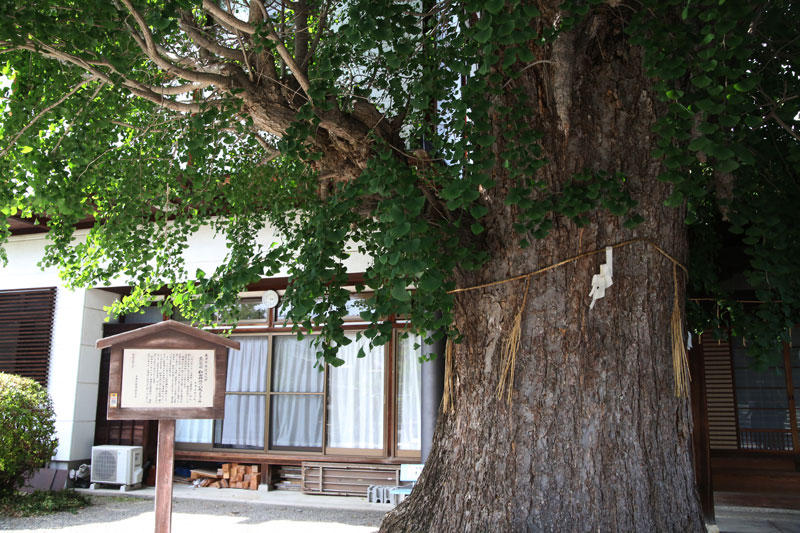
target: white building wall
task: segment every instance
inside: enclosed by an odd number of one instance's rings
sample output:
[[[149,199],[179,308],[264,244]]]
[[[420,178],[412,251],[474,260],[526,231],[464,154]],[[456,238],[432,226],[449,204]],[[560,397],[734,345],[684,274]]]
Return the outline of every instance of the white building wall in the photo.
[[[53,402],[56,416],[55,427],[59,444],[54,461],[71,461],[76,389],[80,349],[83,309],[86,291],[82,289],[71,291],[62,287],[57,288],[50,361],[50,371],[48,383],[48,391]]]
[[[69,460],[72,461],[89,459],[94,438],[95,423],[99,378],[100,350],[95,347],[96,340],[102,338],[103,326],[108,313],[103,308],[110,306],[119,296],[114,293],[98,289],[88,289],[86,294],[83,307],[80,345],[78,355],[76,380],[74,392],[75,399],[71,425],[72,430]]]
[[[204,226],[189,239],[189,247],[183,255],[187,271],[190,277],[194,277],[195,272],[199,268],[204,271],[207,275],[211,275],[217,267],[221,265],[228,252],[225,236],[215,236],[209,227]],[[346,247],[351,254],[345,262],[348,273],[364,272],[371,263],[371,257],[356,252],[356,245],[352,244]],[[273,242],[279,242],[280,238],[274,229],[268,227],[258,233],[258,242],[268,249]],[[275,277],[283,277],[289,274],[285,268],[275,275]]]
[[[49,287],[57,286],[54,314],[53,334],[51,343],[50,366],[48,382],[48,392],[54,404],[56,433],[59,443],[54,460],[59,461],[67,461],[71,460],[77,382],[83,321],[83,312],[86,289],[71,290],[64,287],[56,269],[50,268],[43,270],[36,264],[41,260],[47,240],[43,235],[29,235],[11,238],[5,246],[8,257],[8,264],[4,267],[0,267],[0,290]]]

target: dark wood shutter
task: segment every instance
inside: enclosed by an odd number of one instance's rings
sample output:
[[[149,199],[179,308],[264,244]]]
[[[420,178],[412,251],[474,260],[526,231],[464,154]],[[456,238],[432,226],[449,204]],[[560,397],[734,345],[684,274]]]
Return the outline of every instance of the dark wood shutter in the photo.
[[[47,388],[56,288],[51,288],[11,290],[0,291],[0,371],[30,377]]]

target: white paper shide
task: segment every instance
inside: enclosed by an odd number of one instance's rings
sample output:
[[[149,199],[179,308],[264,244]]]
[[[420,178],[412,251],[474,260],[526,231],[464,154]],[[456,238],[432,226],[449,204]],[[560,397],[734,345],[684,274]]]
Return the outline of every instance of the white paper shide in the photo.
[[[194,408],[213,407],[215,371],[215,355],[213,350],[179,349],[124,349],[123,354],[121,403],[121,408]]]

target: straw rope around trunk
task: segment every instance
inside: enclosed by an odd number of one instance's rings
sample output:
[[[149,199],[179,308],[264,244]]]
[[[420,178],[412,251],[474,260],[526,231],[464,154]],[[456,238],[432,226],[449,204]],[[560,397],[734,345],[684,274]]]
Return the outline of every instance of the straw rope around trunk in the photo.
[[[501,352],[501,372],[496,391],[498,399],[502,399],[503,394],[506,390],[506,402],[511,405],[514,379],[514,369],[520,345],[522,319],[524,315],[531,277],[535,276],[580,259],[605,252],[605,247],[574,256],[528,273],[496,281],[468,287],[455,289],[447,292],[452,294],[485,288],[522,279],[526,280],[522,301],[516,312]],[[647,244],[672,262],[673,278],[673,306],[670,324],[675,396],[686,398],[689,392],[689,383],[691,379],[683,331],[677,269],[681,268],[688,277],[688,269],[675,258],[651,241],[646,239],[632,239],[615,244],[610,248],[618,248],[637,243]],[[454,412],[454,350],[453,341],[448,337],[445,353],[445,374],[444,378],[443,407],[446,412]]]
[[[671,320],[672,353],[675,388],[675,396],[680,397],[688,397],[689,393],[689,384],[691,380],[691,376],[689,370],[688,358],[685,345],[681,313],[679,304],[680,300],[678,287],[677,266],[673,262],[673,306]]]
[[[503,392],[504,388],[507,389],[507,397],[506,401],[510,405],[512,401],[512,397],[516,356],[519,349],[521,337],[521,327],[522,319],[526,305],[531,277],[526,277],[522,301],[514,317],[511,329],[503,346],[501,358],[502,362],[502,367],[500,379],[497,386],[496,392],[498,399],[502,399]]]

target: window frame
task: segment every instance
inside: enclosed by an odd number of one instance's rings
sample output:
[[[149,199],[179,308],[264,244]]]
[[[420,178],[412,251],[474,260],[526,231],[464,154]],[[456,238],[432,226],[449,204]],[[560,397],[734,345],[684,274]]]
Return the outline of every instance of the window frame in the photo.
[[[341,448],[328,446],[329,392],[329,364],[324,366],[323,392],[313,394],[323,396],[322,449],[311,449],[299,447],[274,447],[270,445],[272,414],[272,397],[283,393],[272,391],[275,336],[296,336],[290,323],[277,319],[279,306],[268,309],[266,319],[243,322],[231,331],[218,328],[210,330],[216,332],[228,331],[231,335],[239,337],[255,336],[268,337],[267,380],[265,392],[225,392],[225,396],[237,394],[265,395],[264,448],[240,448],[215,444],[217,427],[221,420],[213,420],[210,443],[177,442],[177,449],[187,451],[252,454],[256,456],[295,456],[299,458],[320,458],[353,457],[412,460],[419,462],[422,450],[401,450],[397,449],[398,435],[398,360],[397,353],[399,337],[408,326],[408,320],[394,316],[386,317],[393,325],[392,339],[383,346],[383,408],[382,447],[373,449],[357,448]],[[349,332],[363,331],[367,324],[361,319],[349,318],[341,328]],[[253,291],[240,294],[242,298],[255,298],[264,291]],[[362,298],[371,294],[352,292],[353,297]],[[313,328],[309,335],[317,334],[318,328]],[[278,290],[281,299],[285,291]]]
[[[392,361],[391,352],[391,342],[383,346],[383,378],[382,409],[383,426],[381,430],[382,444],[380,448],[369,449],[365,448],[342,448],[328,446],[329,434],[328,428],[329,410],[329,390],[330,373],[328,364],[324,365],[323,391],[315,393],[292,393],[273,391],[273,374],[275,338],[281,336],[295,337],[297,335],[287,328],[278,331],[258,332],[233,330],[232,336],[268,337],[267,377],[266,392],[257,392],[225,391],[225,396],[234,395],[266,396],[264,436],[264,447],[259,449],[224,446],[214,442],[220,420],[214,420],[211,443],[203,445],[205,449],[216,451],[233,451],[245,453],[274,454],[293,454],[314,457],[320,457],[332,455],[345,456],[389,457],[392,449],[388,437],[396,425],[389,421],[390,397],[389,386],[394,377],[387,371]],[[271,442],[272,400],[274,396],[297,394],[322,397],[323,405],[322,430],[322,448],[282,446],[273,446]],[[181,449],[188,449],[192,443],[181,443]],[[354,328],[345,328],[351,332]],[[200,446],[191,448],[200,450]]]

